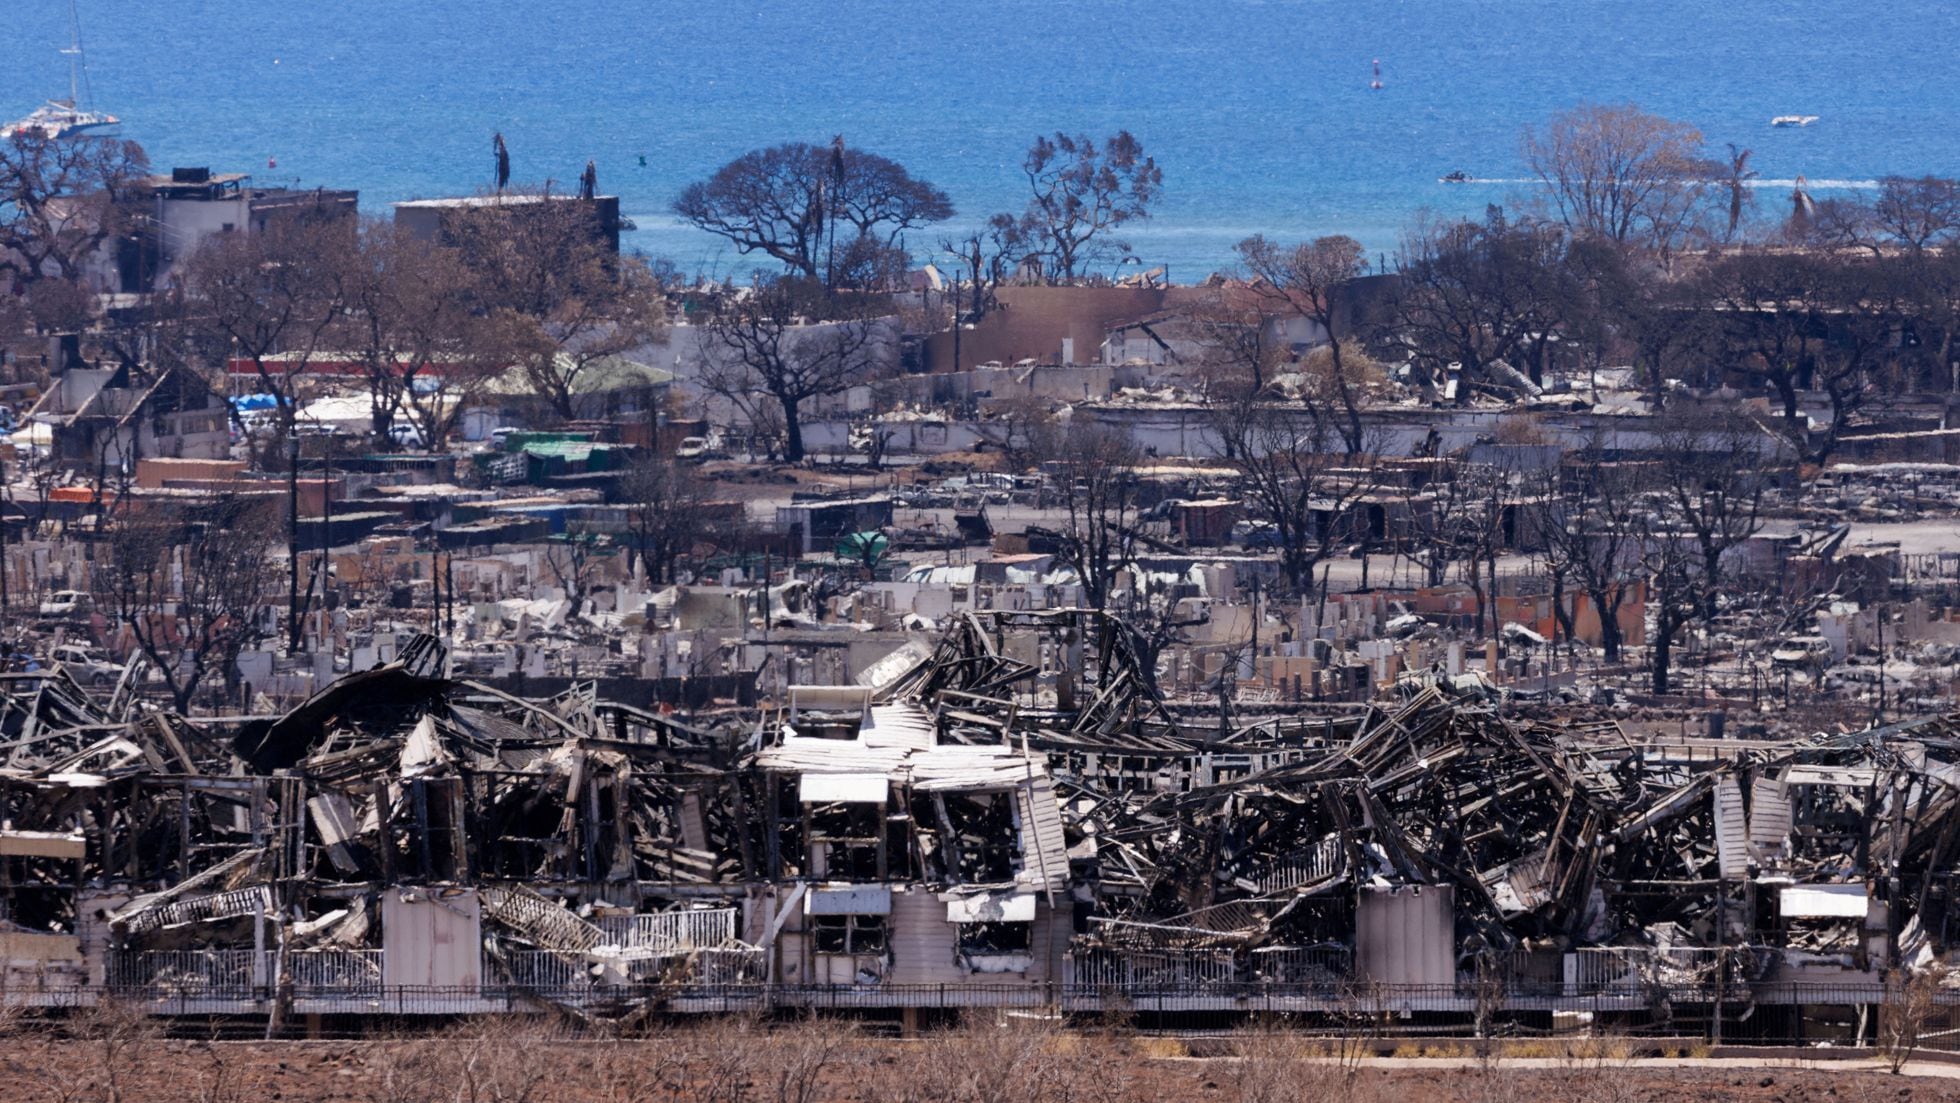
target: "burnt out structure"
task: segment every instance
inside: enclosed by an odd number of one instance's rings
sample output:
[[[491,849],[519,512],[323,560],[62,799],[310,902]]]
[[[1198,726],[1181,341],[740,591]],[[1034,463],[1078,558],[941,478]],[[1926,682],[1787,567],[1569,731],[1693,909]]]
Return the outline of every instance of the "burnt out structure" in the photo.
[[[1776,742],[1634,738],[1610,720],[1527,721],[1508,716],[1474,679],[1410,685],[1399,702],[1340,713],[1309,710],[1200,731],[1158,697],[1132,628],[1098,612],[964,613],[925,659],[873,686],[793,686],[776,707],[692,724],[597,699],[587,686],[536,701],[446,675],[443,646],[421,636],[394,662],[346,676],[284,715],[196,721],[133,706],[133,672],[101,699],[57,671],[0,680],[0,940],[7,1000],[62,1005],[115,993],[168,1013],[334,1014],[491,1012],[546,1002],[590,1014],[782,1005],[905,1007],[1016,1003],[1089,1011],[1121,1005],[1180,1011],[1377,1009],[1477,1014],[1499,998],[1512,1011],[1609,1010],[1652,1015],[1656,1007],[1882,1002],[1904,974],[1946,957],[1954,939],[1960,748],[1952,718]]]

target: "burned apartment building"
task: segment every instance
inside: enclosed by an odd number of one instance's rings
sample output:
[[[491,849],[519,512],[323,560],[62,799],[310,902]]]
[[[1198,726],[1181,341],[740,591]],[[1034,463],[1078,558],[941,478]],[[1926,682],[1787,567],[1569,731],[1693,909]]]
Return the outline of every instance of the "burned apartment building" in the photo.
[[[117,993],[164,1013],[340,1014],[489,1012],[552,1003],[587,1014],[808,1004],[898,1008],[1015,1002],[1081,1011],[1146,1004],[1159,1011],[1325,1010],[1364,999],[1407,1010],[1471,1013],[1499,989],[1509,1008],[1656,1014],[1659,1007],[1874,1002],[1896,970],[1940,959],[1953,944],[1960,749],[1951,718],[1770,742],[1639,735],[1606,718],[1552,723],[1508,716],[1475,675],[1410,682],[1392,702],[1248,718],[1225,732],[1188,723],[1156,693],[1128,625],[1089,610],[962,613],[923,659],[884,667],[875,686],[792,686],[778,706],[709,727],[601,700],[586,686],[534,701],[447,674],[444,648],[422,636],[393,661],[343,677],[284,714],[195,720],[134,708],[134,675],[93,694],[60,671],[0,675],[0,881],[8,1000],[61,1006]]]

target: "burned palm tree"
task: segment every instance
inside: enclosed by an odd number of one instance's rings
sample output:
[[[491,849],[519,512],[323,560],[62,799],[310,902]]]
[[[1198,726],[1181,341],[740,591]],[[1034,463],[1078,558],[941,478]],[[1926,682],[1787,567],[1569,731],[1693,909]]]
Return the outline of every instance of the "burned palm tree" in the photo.
[[[493,147],[495,158],[495,191],[501,195],[507,186],[510,178],[510,159],[504,137],[499,131],[493,135]]]
[[[834,135],[830,149],[829,175],[827,183],[820,182],[820,200],[817,206],[824,223],[820,231],[826,236],[826,286],[835,287],[835,226],[837,221],[836,208],[844,202],[845,164],[845,146],[843,136]]]
[[[1748,182],[1758,177],[1759,172],[1747,166],[1754,151],[1740,148],[1733,143],[1727,143],[1730,156],[1724,184],[1729,193],[1728,225],[1725,240],[1733,240],[1740,222],[1744,207],[1753,197],[1748,189]]]

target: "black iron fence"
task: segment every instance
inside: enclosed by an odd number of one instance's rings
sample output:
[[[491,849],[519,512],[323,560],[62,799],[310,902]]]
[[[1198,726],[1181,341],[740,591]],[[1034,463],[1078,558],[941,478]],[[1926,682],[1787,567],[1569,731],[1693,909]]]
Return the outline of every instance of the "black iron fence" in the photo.
[[[653,983],[489,984],[456,987],[313,984],[282,985],[141,983],[0,988],[0,1003],[28,1007],[87,1007],[109,1001],[163,1015],[270,1013],[401,1016],[518,1013],[556,1007],[643,1006],[680,1013],[713,1014],[778,1009],[1027,1008],[1061,1013],[1117,1011],[1172,1014],[1186,1012],[1295,1013],[1367,1018],[1425,1013],[1499,1015],[1509,1012],[1672,1012],[1678,1009],[1738,1018],[1764,1007],[1960,1006],[1960,986],[1914,991],[1874,981],[1647,985],[1609,988],[1513,981],[1506,983],[1399,985],[1344,981],[1307,983],[1209,981],[1204,983],[1088,985],[1057,982],[845,985]]]

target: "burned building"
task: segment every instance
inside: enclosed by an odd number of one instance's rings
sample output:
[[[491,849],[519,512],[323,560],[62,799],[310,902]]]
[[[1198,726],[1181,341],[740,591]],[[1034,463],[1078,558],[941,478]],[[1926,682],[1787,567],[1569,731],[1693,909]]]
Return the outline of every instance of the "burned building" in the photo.
[[[597,699],[587,685],[538,701],[446,675],[444,648],[422,636],[394,661],[346,676],[282,715],[195,721],[134,707],[133,674],[99,700],[60,672],[6,675],[0,700],[0,856],[8,999],[61,1004],[117,992],[165,1012],[282,1014],[493,1011],[545,1001],[589,1014],[655,1006],[672,1012],[805,1003],[879,1008],[1020,1002],[1088,1011],[1149,998],[1159,1010],[1327,1009],[1359,997],[1409,1009],[1470,1013],[1498,989],[1511,1008],[1609,1007],[1650,1014],[1657,1002],[1748,1005],[1883,997],[1890,974],[1943,958],[1953,943],[1960,748],[1949,717],[1775,742],[1636,736],[1609,719],[1534,721],[1507,716],[1474,676],[1409,683],[1399,701],[1343,711],[1303,710],[1197,731],[1157,694],[1130,626],[1089,610],[961,614],[931,652],[869,686],[792,686],[778,707],[695,724]]]

